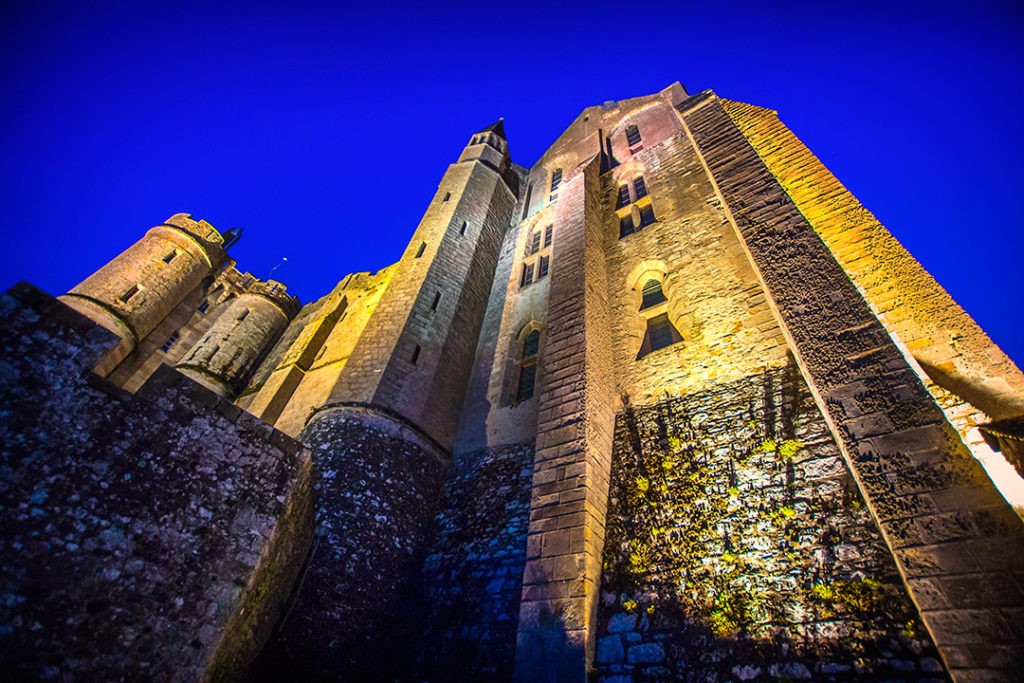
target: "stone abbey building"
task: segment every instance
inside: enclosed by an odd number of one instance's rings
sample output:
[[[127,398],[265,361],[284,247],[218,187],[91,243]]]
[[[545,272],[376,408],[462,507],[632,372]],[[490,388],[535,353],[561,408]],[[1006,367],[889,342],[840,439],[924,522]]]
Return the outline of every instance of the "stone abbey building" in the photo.
[[[1013,681],[1024,671],[1024,527],[980,463],[1004,455],[1020,467],[1024,376],[950,297],[769,110],[672,85],[657,94],[586,108],[530,169],[513,164],[501,122],[476,133],[447,170],[400,260],[377,273],[351,273],[320,300],[301,306],[282,285],[240,272],[225,251],[236,237],[183,214],[174,215],[68,293],[55,299],[23,282],[1,300],[0,665],[7,680],[698,681],[836,680]]]

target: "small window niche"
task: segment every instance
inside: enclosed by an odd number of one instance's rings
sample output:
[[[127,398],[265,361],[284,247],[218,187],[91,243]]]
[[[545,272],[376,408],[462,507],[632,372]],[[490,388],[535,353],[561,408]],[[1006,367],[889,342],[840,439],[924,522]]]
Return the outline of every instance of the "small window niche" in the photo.
[[[418,259],[422,257],[425,251],[427,245],[426,242],[422,242],[418,249],[414,257],[414,258]]]
[[[170,264],[176,257],[179,253],[177,249],[173,249],[165,255],[162,259],[163,264]]]
[[[420,345],[416,344],[410,357],[410,364],[417,365],[421,350]]]
[[[126,304],[140,292],[142,288],[141,285],[135,284],[127,290],[119,297],[119,301],[124,304]]]
[[[468,223],[467,221],[463,221],[460,230],[460,235],[463,236],[466,234]]]

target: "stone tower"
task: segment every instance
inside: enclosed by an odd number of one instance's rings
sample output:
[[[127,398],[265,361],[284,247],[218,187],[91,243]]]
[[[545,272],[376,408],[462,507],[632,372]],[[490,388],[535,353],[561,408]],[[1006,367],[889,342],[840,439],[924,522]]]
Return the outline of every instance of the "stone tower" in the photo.
[[[152,228],[137,242],[62,297],[63,301],[121,337],[122,343],[105,358],[95,370],[105,376],[160,323],[184,298],[221,267],[227,259],[221,234],[205,221],[195,221],[187,214],[175,214],[164,223]]]
[[[415,559],[422,550],[423,532],[436,507],[462,405],[500,247],[517,201],[519,176],[510,159],[501,121],[473,136],[456,162],[449,167],[400,261],[392,267],[389,282],[353,348],[325,404],[316,406],[299,438],[320,455],[317,473],[321,496],[318,516],[320,543],[314,547],[298,600],[277,644],[282,656],[303,668],[313,667],[321,672],[364,670],[380,665],[400,590],[415,570]]]

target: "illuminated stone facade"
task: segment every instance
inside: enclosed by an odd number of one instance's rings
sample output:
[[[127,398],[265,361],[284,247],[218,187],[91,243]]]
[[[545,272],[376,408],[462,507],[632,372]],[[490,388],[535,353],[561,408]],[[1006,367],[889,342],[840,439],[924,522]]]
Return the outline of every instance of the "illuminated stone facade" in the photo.
[[[1024,667],[1024,526],[979,463],[1008,466],[985,442],[1013,443],[1024,407],[1024,375],[770,111],[673,86],[653,95],[587,108],[529,170],[512,163],[502,122],[476,133],[446,173],[400,261],[378,272],[347,275],[330,294],[300,309],[280,283],[258,281],[234,269],[213,226],[177,214],[61,299],[111,333],[87,344],[48,330],[36,346],[83,344],[96,376],[74,411],[138,413],[140,434],[160,429],[173,396],[175,422],[198,414],[200,439],[218,463],[266,451],[242,498],[226,497],[224,524],[209,532],[191,511],[226,485],[206,478],[176,502],[190,525],[181,547],[195,535],[223,540],[209,559],[210,586],[190,583],[183,597],[217,596],[208,612],[182,614],[176,630],[199,629],[181,669],[231,678],[244,669],[263,679],[601,681],[684,680],[1013,680]],[[33,612],[16,601],[23,584],[8,587],[20,626],[0,638],[8,664],[26,675],[79,670],[105,676],[138,674],[138,657],[75,660],[12,654],[11,643],[46,651],[46,639],[25,636]],[[88,322],[24,287],[9,294],[11,349],[41,316],[90,336]],[[223,586],[222,555],[236,551],[253,508],[262,522],[231,588]],[[156,452],[153,472],[180,456],[115,433],[113,453]],[[145,590],[145,581],[120,581],[104,554],[81,563],[127,594]],[[17,572],[44,560],[39,546],[3,549]],[[26,484],[10,495],[3,514],[29,509],[40,493]],[[18,388],[45,403],[47,384],[19,378]],[[136,616],[109,626],[107,641],[139,626]],[[148,517],[114,506],[113,513],[147,528]],[[231,426],[203,417],[205,410],[232,417]],[[32,514],[15,519],[31,535]],[[160,672],[174,657],[160,650]],[[219,473],[235,491],[231,469]]]

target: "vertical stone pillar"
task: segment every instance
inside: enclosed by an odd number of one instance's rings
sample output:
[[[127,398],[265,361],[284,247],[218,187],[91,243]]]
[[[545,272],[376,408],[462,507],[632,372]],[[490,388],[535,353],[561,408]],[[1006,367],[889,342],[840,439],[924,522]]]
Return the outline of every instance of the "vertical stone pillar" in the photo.
[[[523,682],[585,681],[588,663],[592,661],[614,422],[614,405],[609,315],[603,245],[599,158],[595,157],[580,172],[563,182],[556,217],[558,235],[551,274],[547,333],[543,358],[532,496],[514,679]]]
[[[891,550],[910,594],[955,681],[1012,681],[1024,670],[1024,636],[1020,627],[1024,596],[1020,581],[1024,571],[1024,526],[970,453],[835,258],[790,199],[712,93],[691,99],[680,115],[726,209],[802,371]]]

